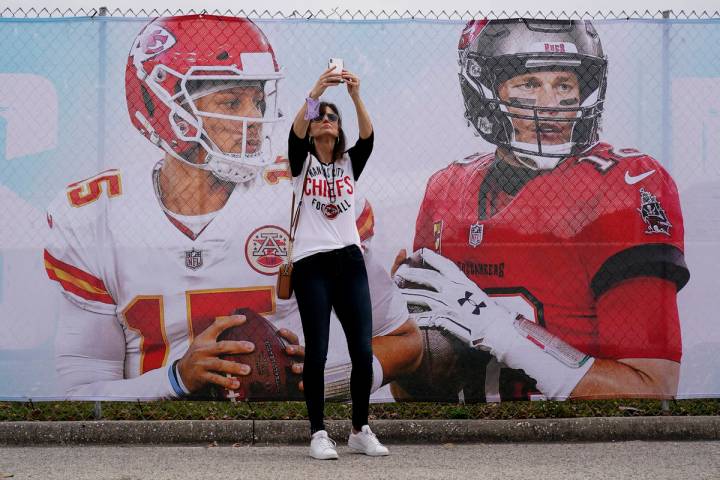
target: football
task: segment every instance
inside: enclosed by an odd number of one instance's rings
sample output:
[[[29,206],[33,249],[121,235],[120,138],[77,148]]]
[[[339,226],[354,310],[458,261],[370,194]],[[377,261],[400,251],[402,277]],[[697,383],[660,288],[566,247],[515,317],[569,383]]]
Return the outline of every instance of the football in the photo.
[[[423,358],[419,367],[412,373],[402,376],[391,384],[391,391],[395,399],[399,401],[454,402],[462,401],[467,403],[485,401],[485,375],[487,366],[492,358],[489,353],[472,349],[438,327],[420,326],[423,343]]]
[[[436,327],[420,327],[423,343],[423,356],[421,364],[415,372],[401,377],[391,386],[391,390],[396,400],[421,401],[445,401],[458,402],[458,392],[462,389],[463,358],[467,348],[449,334]]]
[[[258,401],[291,400],[299,400],[304,397],[298,387],[300,375],[294,374],[291,369],[292,364],[301,361],[287,354],[285,348],[287,344],[272,324],[262,316],[249,309],[239,309],[232,313],[236,315],[243,315],[247,318],[244,324],[227,329],[218,336],[218,340],[249,341],[255,343],[255,350],[247,354],[236,354],[223,356],[224,359],[246,364],[252,368],[248,376],[239,376],[240,386],[237,390],[229,390],[216,385],[210,394],[212,398],[229,400],[233,402],[249,400]]]
[[[461,400],[466,402],[485,401],[485,373],[487,365],[492,357],[488,353],[470,348],[451,334],[439,327],[418,324],[423,340],[423,356],[420,366],[413,372],[399,378],[391,384],[391,392],[397,401],[424,401],[457,402]],[[427,285],[417,283],[397,275],[393,278],[400,289],[431,290]],[[436,270],[417,256],[409,256],[402,263],[414,268]],[[413,315],[428,311],[427,306],[409,303],[408,307],[409,313]]]

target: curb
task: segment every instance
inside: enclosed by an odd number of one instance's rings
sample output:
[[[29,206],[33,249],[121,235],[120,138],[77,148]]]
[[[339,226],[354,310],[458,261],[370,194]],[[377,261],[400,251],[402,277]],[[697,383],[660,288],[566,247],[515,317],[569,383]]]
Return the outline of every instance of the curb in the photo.
[[[493,420],[376,420],[372,422],[373,429],[385,443],[432,443],[569,442],[598,442],[644,440],[665,441],[720,440],[720,417],[710,416],[687,417],[615,417],[551,419]],[[177,420],[173,421],[99,421],[77,422],[0,422],[0,445],[42,445],[87,444],[91,445],[124,444],[237,444],[254,445],[307,444],[309,437],[308,421],[302,420]],[[351,428],[348,420],[326,421],[328,433],[335,438],[343,439]]]

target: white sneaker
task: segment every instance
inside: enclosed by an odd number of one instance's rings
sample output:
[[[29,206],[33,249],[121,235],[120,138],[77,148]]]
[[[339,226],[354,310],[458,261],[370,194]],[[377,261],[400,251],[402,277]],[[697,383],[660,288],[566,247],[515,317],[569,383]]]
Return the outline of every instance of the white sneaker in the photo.
[[[356,434],[351,431],[348,441],[348,445],[351,450],[371,456],[385,456],[389,455],[389,451],[377,438],[368,425],[364,425],[361,430],[361,431]]]
[[[336,449],[336,443],[330,438],[325,430],[321,430],[314,433],[311,438],[310,451],[310,456],[316,459],[323,460],[334,459],[338,459],[338,455]]]

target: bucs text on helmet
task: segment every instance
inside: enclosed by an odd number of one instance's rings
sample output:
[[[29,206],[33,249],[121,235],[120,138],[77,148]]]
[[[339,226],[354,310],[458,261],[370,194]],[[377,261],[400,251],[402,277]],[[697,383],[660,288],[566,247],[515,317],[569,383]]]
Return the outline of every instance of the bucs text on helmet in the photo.
[[[486,141],[513,151],[518,160],[530,169],[552,169],[564,158],[583,151],[598,141],[598,131],[605,97],[607,74],[607,60],[603,53],[599,36],[589,21],[508,19],[472,21],[466,25],[458,46],[460,69],[459,77],[467,121]],[[505,81],[518,75],[541,71],[571,71],[576,74],[580,88],[579,104],[572,106],[540,106],[500,100],[497,89]],[[570,122],[572,134],[567,142],[557,145],[542,144],[540,126],[548,122]],[[516,138],[512,118],[534,121],[537,141],[533,143],[521,142]],[[560,119],[558,112],[571,112]]]
[[[277,104],[278,83],[283,77],[271,46],[260,29],[249,19],[204,15],[155,18],[141,32],[134,41],[128,57],[125,80],[127,106],[132,124],[149,140],[175,158],[211,172],[224,181],[243,182],[253,179],[260,167],[271,162],[270,137],[273,126],[282,119]],[[251,86],[261,89],[262,100],[258,103],[259,117],[228,115],[198,109],[195,101],[202,96],[236,86]],[[210,138],[203,123],[208,117],[237,123],[238,132],[242,132],[241,151],[224,151]],[[203,161],[197,163],[190,157],[200,148],[207,152]],[[250,129],[256,134],[255,144],[249,147],[248,141]]]

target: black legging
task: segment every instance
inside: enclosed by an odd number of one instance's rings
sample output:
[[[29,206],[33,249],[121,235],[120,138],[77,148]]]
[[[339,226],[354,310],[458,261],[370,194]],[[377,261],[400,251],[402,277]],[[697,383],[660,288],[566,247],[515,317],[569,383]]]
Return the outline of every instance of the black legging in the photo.
[[[305,354],[303,376],[304,392],[312,433],[324,429],[324,372],[328,349],[330,318],[331,309],[333,307],[345,333],[352,366],[351,380],[352,418],[353,427],[357,430],[368,423],[368,410],[372,376],[372,349],[371,344],[372,316],[367,274],[362,252],[356,245],[315,254],[295,262],[292,279],[301,318],[305,340]]]

